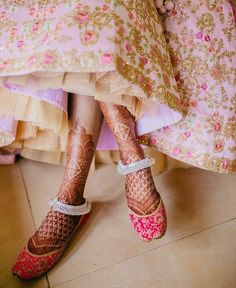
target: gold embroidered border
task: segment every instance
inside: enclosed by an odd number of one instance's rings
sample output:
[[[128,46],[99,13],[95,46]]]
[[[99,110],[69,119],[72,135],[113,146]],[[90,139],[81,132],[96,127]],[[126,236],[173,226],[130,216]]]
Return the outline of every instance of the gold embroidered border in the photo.
[[[158,143],[154,144],[152,143],[150,134],[147,134],[138,138],[141,144],[146,145],[150,147],[155,147],[159,151],[175,159],[186,163],[199,168],[214,172],[223,173],[229,173],[236,172],[236,159],[232,160],[227,158],[221,158],[204,153],[200,153],[184,147],[178,144],[179,152],[178,154],[170,153],[176,148],[176,143],[172,143],[168,141],[158,139]],[[188,153],[191,153],[191,157],[187,157]]]
[[[141,71],[129,64],[125,62],[122,58],[118,57],[117,58],[117,69],[118,71],[121,75],[123,77],[130,82],[139,86],[149,98],[154,99],[155,99],[161,104],[167,105],[170,108],[182,114],[182,110],[179,99],[173,94],[168,91],[164,85],[162,86],[158,85],[157,82],[152,80],[144,75]]]

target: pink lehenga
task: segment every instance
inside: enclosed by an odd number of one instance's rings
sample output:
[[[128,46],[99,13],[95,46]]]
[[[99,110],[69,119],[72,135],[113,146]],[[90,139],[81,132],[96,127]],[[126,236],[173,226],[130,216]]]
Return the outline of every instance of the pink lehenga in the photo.
[[[36,23],[27,21],[28,26],[37,35],[27,39],[39,53],[31,53],[27,47],[28,43],[17,37],[19,28],[13,28],[9,34],[9,39],[14,36],[14,44],[18,51],[13,50],[10,58],[2,58],[1,74],[6,76],[11,70],[9,77],[1,78],[3,89],[1,98],[7,91],[12,94],[19,93],[25,96],[17,97],[20,102],[27,96],[28,101],[38,101],[38,107],[41,112],[50,107],[52,112],[41,115],[42,123],[35,123],[28,114],[25,118],[29,105],[20,112],[13,111],[7,113],[11,120],[13,133],[8,133],[3,126],[1,140],[2,146],[12,143],[9,147],[22,147],[22,156],[55,163],[62,162],[61,151],[65,150],[67,121],[66,96],[63,91],[93,94],[97,91],[95,97],[100,100],[103,95],[115,103],[124,104],[137,118],[137,129],[140,142],[146,145],[155,147],[160,151],[174,158],[201,168],[219,172],[231,172],[235,170],[235,101],[236,33],[234,13],[234,3],[230,1],[175,1],[175,9],[164,16],[165,35],[178,88],[177,92],[165,47],[162,52],[156,45],[165,45],[161,32],[158,37],[151,36],[144,40],[135,28],[130,35],[126,35],[126,25],[137,27],[137,16],[141,11],[141,5],[148,5],[143,3],[130,4],[134,9],[128,15],[124,13],[124,2],[119,2],[119,17],[127,16],[125,24],[117,20],[119,25],[115,28],[119,35],[117,39],[110,39],[108,31],[112,31],[111,25],[115,24],[106,17],[107,13],[113,4],[105,6],[101,9],[84,11],[82,1],[77,1],[75,12],[61,16],[60,5],[42,7],[37,11],[48,11],[70,25],[73,18],[72,32],[65,34],[58,22],[52,22],[50,29],[57,29],[53,37],[49,35],[49,28],[45,29],[40,38],[36,38],[41,28],[40,20]],[[98,149],[116,149],[115,144],[105,122],[98,145]],[[88,17],[94,17],[94,25],[100,23],[99,34],[86,34]],[[101,33],[106,33],[106,45],[111,48],[104,51],[98,49]],[[68,52],[54,48],[55,43],[63,45],[61,41],[69,42],[72,46]],[[83,49],[90,47],[82,57],[76,54],[73,45],[78,42]],[[82,29],[80,36],[72,41],[69,35],[77,28]],[[24,8],[25,13],[35,15],[37,9],[33,6]],[[40,93],[48,96],[38,95],[40,88],[62,88],[62,90],[47,90]],[[59,72],[64,69],[66,63],[70,63],[70,73]],[[64,62],[58,66],[58,59],[60,52]],[[5,100],[0,109],[5,115],[6,107]],[[102,95],[101,91],[107,90],[108,86],[111,92]],[[139,27],[147,31],[147,26],[139,23]],[[63,105],[53,100],[61,98]],[[17,57],[25,50],[25,57]],[[90,74],[82,67],[90,67]],[[76,86],[76,91],[74,85],[77,80],[81,84]],[[161,31],[160,22],[156,19],[158,27]],[[45,123],[50,123],[51,127],[45,127]],[[7,17],[4,9],[2,18]],[[108,72],[100,72],[101,67]],[[26,82],[28,91],[24,92]],[[40,43],[44,43],[42,52]],[[14,120],[18,122],[17,130]],[[132,94],[139,97],[128,97]],[[74,76],[80,73],[78,79]],[[49,120],[49,115],[54,116]],[[91,4],[91,8],[97,5]],[[53,74],[47,71],[52,70]]]
[[[0,39],[1,46],[0,55],[0,113],[4,119],[10,123],[7,128],[1,125],[1,146],[9,150],[19,147],[23,156],[34,159],[55,163],[63,162],[61,152],[65,151],[68,126],[67,117],[67,93],[75,93],[91,96],[98,100],[111,102],[124,105],[139,121],[137,125],[138,134],[141,135],[177,122],[181,119],[182,110],[163,31],[160,18],[156,12],[154,1],[107,1],[105,5],[102,0],[88,1],[71,1],[66,7],[63,1],[57,0],[50,5],[50,1],[17,2],[13,1],[3,1],[0,7],[1,30]],[[107,149],[114,148],[114,142],[107,131],[105,123],[98,148]]]
[[[182,120],[176,124],[167,126],[150,134],[150,141],[159,150],[174,158],[201,168],[218,172],[231,172],[236,170],[236,71],[236,24],[234,16],[235,10],[235,1],[186,1],[176,0],[175,9],[165,18],[166,36],[175,76],[181,96],[181,103],[185,114]]]

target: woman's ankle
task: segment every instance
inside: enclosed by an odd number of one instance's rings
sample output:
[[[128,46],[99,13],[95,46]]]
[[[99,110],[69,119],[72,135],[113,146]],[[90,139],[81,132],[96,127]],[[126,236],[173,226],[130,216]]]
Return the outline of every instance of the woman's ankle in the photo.
[[[49,253],[63,247],[73,231],[80,221],[81,216],[74,216],[68,215],[55,211],[50,210],[42,223],[34,235],[29,239],[28,244],[28,248],[30,252],[37,255],[41,255]]]
[[[128,150],[123,147],[119,149],[120,151],[120,158],[123,164],[126,165],[131,164],[144,159],[145,157],[144,153],[142,149],[139,144],[138,146],[134,145],[134,147],[129,147]]]
[[[57,198],[59,201],[65,204],[72,205],[76,206],[81,205],[85,203],[85,198],[83,196],[79,195],[76,195],[79,193],[74,193],[74,195],[70,193],[68,194],[62,194],[58,193]]]
[[[126,194],[129,208],[134,212],[139,215],[145,215],[153,213],[158,207],[160,200],[160,196],[156,189],[152,174],[150,168],[146,168],[135,172],[131,173],[126,176],[126,180],[125,187]]]
[[[141,216],[143,215],[147,215],[151,214],[156,211],[159,205],[161,199],[159,194],[156,190],[156,195],[155,199],[150,207],[150,205],[148,205],[148,206],[143,203],[140,203],[135,200],[136,199],[127,198],[127,201],[129,209],[136,214]]]

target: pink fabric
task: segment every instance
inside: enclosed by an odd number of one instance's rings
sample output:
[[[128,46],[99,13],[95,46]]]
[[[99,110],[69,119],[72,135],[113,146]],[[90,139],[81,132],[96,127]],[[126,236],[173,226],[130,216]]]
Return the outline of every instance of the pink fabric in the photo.
[[[15,135],[16,131],[17,124],[17,120],[16,122],[13,116],[9,116],[7,117],[3,117],[1,118],[0,116],[0,130],[5,131],[11,133]]]
[[[4,153],[4,155],[0,150],[0,165],[10,165],[14,163],[15,161],[15,159],[16,155],[12,153],[7,153],[9,154]]]
[[[177,159],[205,169],[221,172],[230,172],[236,169],[235,126],[236,112],[235,108],[236,98],[235,94],[236,88],[235,82],[236,52],[236,39],[235,8],[229,0],[223,1],[219,4],[215,1],[179,0],[175,0],[175,8],[164,18],[166,29],[166,36],[176,80],[181,94],[181,103],[185,111],[185,116],[181,121],[180,116],[159,105],[157,109],[153,111],[152,106],[145,106],[143,117],[136,124],[136,128],[139,135],[150,132],[147,136],[152,144],[159,150]],[[98,146],[99,149],[115,149],[115,143],[106,125],[104,124]],[[53,96],[48,96],[47,101],[55,101]],[[2,64],[2,69],[7,70],[6,65]],[[111,42],[107,47],[113,49]],[[50,45],[56,45],[52,40]],[[101,68],[101,63],[97,66]],[[52,91],[46,91],[47,94]],[[42,95],[33,95],[38,97]]]
[[[0,139],[0,147],[2,146],[1,143],[2,142],[6,145],[8,145],[12,143],[15,139],[17,128],[18,120],[17,122],[13,116],[0,116],[0,133],[3,133],[4,137],[4,139]]]
[[[143,115],[136,123],[136,131],[138,136],[145,134],[163,127],[168,124],[170,125],[179,121],[181,117],[179,113],[173,111],[167,107],[161,104],[153,106],[153,102],[146,102],[143,111]],[[4,84],[4,87],[14,92],[29,96],[34,97],[60,107],[66,111],[67,111],[67,104],[68,98],[67,93],[60,89],[52,89],[36,91],[32,90],[31,85],[23,87],[19,85],[13,84]],[[97,148],[99,150],[114,150],[119,149],[112,135],[111,131],[107,125],[106,121],[104,121],[98,143]],[[0,121],[0,127],[3,127],[4,123],[9,126],[9,119]],[[12,121],[15,119],[11,116]],[[14,125],[14,129],[16,128]]]
[[[118,148],[117,144],[105,120],[103,123],[103,125],[101,131],[101,132],[97,146],[97,150],[117,150]]]
[[[177,159],[205,169],[221,172],[228,172],[236,169],[236,150],[235,127],[236,111],[235,107],[236,99],[235,69],[236,65],[236,27],[232,7],[230,1],[223,1],[219,4],[210,4],[210,1],[201,1],[191,0],[188,6],[186,0],[175,0],[175,8],[165,19],[166,35],[178,88],[182,92],[181,99],[186,114],[184,118],[176,124],[167,126],[151,133],[150,142],[154,144],[157,149]]]
[[[63,110],[67,111],[67,105],[68,97],[66,91],[65,93],[62,89],[58,89],[38,90],[33,90],[30,82],[26,84],[28,85],[26,86],[22,86],[10,83],[5,83],[4,87],[14,92],[17,92],[24,95],[34,97],[52,104],[62,108]]]
[[[181,116],[181,110],[176,83],[172,70],[161,23],[161,19],[152,0],[128,3],[99,0],[89,1],[77,0],[65,5],[61,1],[52,6],[49,2],[42,3],[18,1],[12,10],[6,2],[0,4],[0,18],[4,23],[0,37],[1,48],[0,55],[0,69],[1,83],[9,89],[47,101],[66,109],[67,97],[62,90],[37,91],[37,75],[45,76],[45,72],[49,78],[52,71],[57,76],[63,77],[65,72],[78,73],[117,71],[123,78],[142,90],[141,95],[145,94],[152,99],[151,106],[148,102],[143,111],[143,117],[138,121],[136,126],[138,135],[150,132],[166,125],[170,125],[180,120]],[[99,149],[115,149],[116,147],[108,129],[104,126],[101,135],[101,140],[98,145]],[[28,74],[29,77],[24,78],[25,87],[18,86],[18,76]],[[67,85],[66,89],[60,81],[57,88],[63,88],[70,92],[74,92]],[[153,106],[158,108],[153,112]],[[166,110],[166,113],[158,113]],[[142,48],[145,47],[145,54]]]
[[[2,133],[3,132],[5,136],[4,143],[6,143],[11,144],[13,140],[14,141],[16,135],[17,123],[19,122],[15,121],[15,120],[13,116],[8,116],[10,117],[0,117],[0,133]],[[15,156],[17,152],[16,150],[16,153],[10,153],[6,151],[0,149],[0,165],[8,165],[13,164],[15,160]]]

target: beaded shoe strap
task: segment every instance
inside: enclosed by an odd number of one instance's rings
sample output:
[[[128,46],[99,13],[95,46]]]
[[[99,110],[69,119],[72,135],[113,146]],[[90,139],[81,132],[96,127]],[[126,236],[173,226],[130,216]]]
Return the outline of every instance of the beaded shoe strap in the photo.
[[[155,163],[155,159],[151,157],[148,157],[141,160],[134,162],[130,164],[125,165],[119,160],[118,164],[117,169],[120,174],[125,175],[147,168],[151,166]]]
[[[59,201],[58,198],[54,198],[56,199],[50,199],[48,203],[54,211],[60,212],[67,215],[78,216],[80,216],[89,213],[91,209],[91,203],[86,200],[84,204],[75,206],[67,204],[65,204]]]

